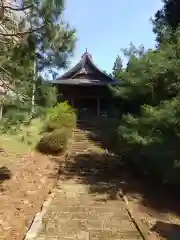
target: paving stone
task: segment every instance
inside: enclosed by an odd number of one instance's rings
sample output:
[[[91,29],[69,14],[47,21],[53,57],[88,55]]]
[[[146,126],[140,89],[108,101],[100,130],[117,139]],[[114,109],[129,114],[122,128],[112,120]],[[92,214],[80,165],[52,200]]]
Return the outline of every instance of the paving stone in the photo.
[[[102,160],[98,162],[98,159],[92,160],[93,162],[87,164],[86,156],[92,153],[84,153],[87,149],[99,154],[99,150],[96,146],[99,142],[95,144],[88,139],[88,133],[83,131],[76,131],[75,136],[76,141],[72,146],[72,151],[66,163],[60,179],[54,192],[55,196],[52,201],[47,212],[43,218],[41,230],[36,240],[114,240],[132,240],[141,239],[139,233],[136,229],[127,212],[123,201],[119,200],[109,200],[108,189],[112,190],[115,186],[115,183],[109,184],[94,180],[94,184],[99,193],[95,192],[92,195],[92,187],[85,182],[89,179],[95,178],[97,175],[91,165],[100,170],[101,174],[104,172],[107,173],[107,169],[111,167],[111,164],[106,164],[102,169]],[[77,155],[83,154],[82,163],[78,170],[76,167],[75,160]],[[108,157],[101,153],[100,157]]]

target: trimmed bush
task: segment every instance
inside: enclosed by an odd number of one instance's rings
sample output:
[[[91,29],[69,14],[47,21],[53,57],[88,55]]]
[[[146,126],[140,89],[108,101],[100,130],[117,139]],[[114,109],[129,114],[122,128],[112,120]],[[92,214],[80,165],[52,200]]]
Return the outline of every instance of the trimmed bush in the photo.
[[[61,153],[66,149],[68,142],[69,138],[71,137],[73,128],[76,126],[76,114],[74,109],[66,102],[62,103],[57,104],[54,108],[48,110],[45,120],[45,125],[44,123],[43,131],[44,135],[43,136],[40,140],[37,146],[37,148],[40,152],[45,153],[52,153],[54,154]]]
[[[40,140],[37,146],[37,148],[40,152],[44,153],[48,153],[52,154],[56,153],[61,153],[66,149],[68,141],[68,137],[67,132],[65,129],[57,129],[53,131],[54,132],[44,134],[44,135]]]
[[[75,111],[67,102],[63,102],[56,105],[54,108],[50,109],[49,110],[46,117],[46,122],[44,127],[44,131],[46,132],[50,132],[56,130],[54,129],[66,128],[72,130],[76,125],[76,115]]]

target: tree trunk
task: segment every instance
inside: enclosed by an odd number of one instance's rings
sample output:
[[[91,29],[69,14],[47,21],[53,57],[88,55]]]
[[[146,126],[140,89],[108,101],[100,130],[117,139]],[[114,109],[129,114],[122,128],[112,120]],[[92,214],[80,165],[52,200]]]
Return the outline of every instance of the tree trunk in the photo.
[[[32,92],[31,107],[31,119],[33,117],[35,108],[35,98],[36,86],[37,72],[37,63],[35,58],[34,63],[34,70],[33,79]]]
[[[2,120],[3,114],[3,102],[0,102],[0,122]]]

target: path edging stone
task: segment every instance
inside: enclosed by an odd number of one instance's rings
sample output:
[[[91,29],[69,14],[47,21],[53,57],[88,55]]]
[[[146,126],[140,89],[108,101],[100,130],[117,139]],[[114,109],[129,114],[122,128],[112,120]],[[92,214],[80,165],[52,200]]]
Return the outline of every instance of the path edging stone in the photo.
[[[54,192],[50,194],[47,200],[43,203],[42,207],[42,211],[38,213],[37,213],[33,221],[31,226],[24,239],[25,240],[31,240],[35,238],[38,234],[40,229],[41,229],[43,216],[44,216],[48,209],[48,208],[52,201],[55,195],[55,193]]]
[[[42,226],[42,221],[43,217],[46,213],[48,209],[48,208],[52,201],[55,195],[55,187],[59,178],[60,172],[59,172],[56,183],[55,184],[52,191],[50,191],[48,196],[47,198],[42,205],[40,212],[37,213],[34,218],[31,225],[30,225],[29,229],[26,234],[23,240],[32,240],[36,238]],[[71,140],[69,142],[68,147],[63,157],[65,162],[66,160],[69,156],[72,145],[72,143],[74,139],[74,129],[73,132]]]

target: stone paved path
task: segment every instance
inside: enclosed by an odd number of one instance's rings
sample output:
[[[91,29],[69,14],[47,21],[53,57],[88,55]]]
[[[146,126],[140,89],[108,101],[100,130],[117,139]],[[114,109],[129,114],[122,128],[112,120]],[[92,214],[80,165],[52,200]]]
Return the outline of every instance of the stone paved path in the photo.
[[[75,137],[75,141],[72,147],[72,153],[65,165],[63,173],[62,173],[55,190],[55,195],[43,219],[42,228],[37,237],[36,240],[112,240],[132,240],[141,239],[140,235],[136,229],[127,212],[123,201],[110,197],[110,190],[115,186],[110,183],[107,187],[107,181],[103,180],[102,175],[106,174],[110,167],[107,162],[107,158],[100,148],[88,140],[87,134],[77,131]],[[102,160],[106,163],[102,167]],[[89,148],[89,152],[83,152]]]

